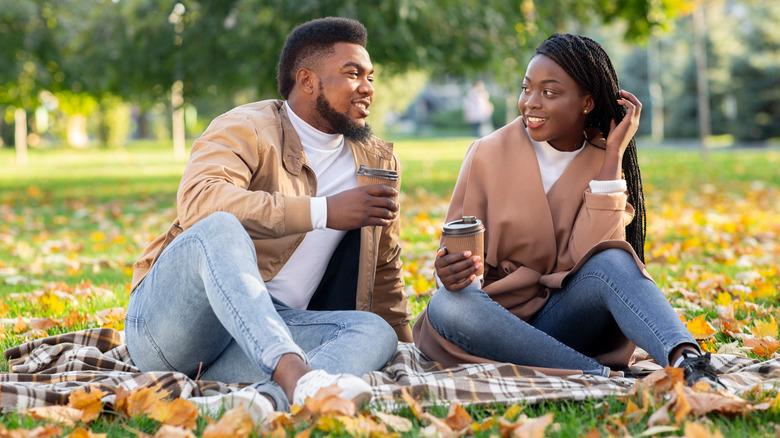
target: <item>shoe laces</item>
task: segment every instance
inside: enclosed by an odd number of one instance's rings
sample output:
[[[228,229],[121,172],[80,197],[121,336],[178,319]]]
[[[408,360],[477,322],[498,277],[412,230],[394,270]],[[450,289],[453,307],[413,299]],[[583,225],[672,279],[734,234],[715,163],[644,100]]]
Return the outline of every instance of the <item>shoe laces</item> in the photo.
[[[712,386],[722,385],[714,368],[711,363],[711,354],[708,352],[702,355],[694,353],[683,352],[683,359],[679,366],[684,370],[685,381],[688,385],[692,385],[699,381],[708,381]]]

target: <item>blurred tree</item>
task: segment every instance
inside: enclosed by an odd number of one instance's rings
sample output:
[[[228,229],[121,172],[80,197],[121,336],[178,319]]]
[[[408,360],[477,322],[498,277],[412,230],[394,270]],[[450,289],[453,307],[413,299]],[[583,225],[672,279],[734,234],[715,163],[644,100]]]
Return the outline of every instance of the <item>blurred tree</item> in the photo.
[[[742,49],[737,57],[733,60],[731,72],[732,86],[733,117],[729,118],[729,129],[737,138],[747,140],[757,140],[780,136],[780,80],[780,28],[777,24],[780,20],[780,2],[774,1],[746,2],[744,9],[738,11],[740,15],[739,24],[733,30],[734,36],[742,42]]]
[[[553,31],[573,31],[578,24],[597,18],[605,22],[620,20],[627,22],[625,37],[634,40],[643,38],[655,26],[660,26],[690,0],[426,0],[387,0],[380,2],[338,0],[182,0],[176,4],[151,0],[16,0],[3,7],[0,17],[1,56],[15,61],[0,67],[0,80],[3,96],[26,96],[30,100],[16,104],[33,108],[38,90],[85,92],[102,99],[105,94],[124,98],[146,109],[161,101],[170,101],[173,84],[180,80],[184,104],[200,96],[230,95],[250,89],[257,98],[276,96],[276,64],[286,36],[294,26],[312,18],[333,15],[349,16],[361,20],[369,30],[369,48],[373,60],[387,75],[410,70],[449,75],[489,71],[501,82],[515,87],[526,61],[517,60]]]

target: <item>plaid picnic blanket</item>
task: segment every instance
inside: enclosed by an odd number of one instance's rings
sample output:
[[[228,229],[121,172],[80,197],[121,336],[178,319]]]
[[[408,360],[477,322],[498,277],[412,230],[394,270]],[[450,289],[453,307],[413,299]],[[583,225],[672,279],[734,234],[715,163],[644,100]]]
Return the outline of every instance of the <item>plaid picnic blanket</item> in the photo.
[[[246,385],[195,380],[176,372],[141,372],[134,366],[125,346],[123,333],[112,329],[89,329],[36,340],[5,350],[4,355],[10,367],[10,373],[0,373],[0,411],[4,412],[46,405],[66,404],[69,394],[76,389],[94,386],[108,394],[102,402],[111,403],[118,387],[129,391],[143,386],[157,384],[173,396],[183,398],[235,391]],[[595,399],[626,393],[637,380],[633,378],[609,378],[583,375],[564,377],[548,376],[525,367],[509,364],[466,364],[448,368],[429,360],[412,344],[402,343],[384,370],[368,373],[362,377],[373,386],[375,409],[390,410],[403,406],[401,392],[404,387],[425,406],[454,402],[487,405],[520,402],[532,403],[550,401]],[[763,362],[739,356],[713,354],[713,362],[725,386],[737,395],[759,384],[767,389],[780,384],[780,361],[774,359]]]

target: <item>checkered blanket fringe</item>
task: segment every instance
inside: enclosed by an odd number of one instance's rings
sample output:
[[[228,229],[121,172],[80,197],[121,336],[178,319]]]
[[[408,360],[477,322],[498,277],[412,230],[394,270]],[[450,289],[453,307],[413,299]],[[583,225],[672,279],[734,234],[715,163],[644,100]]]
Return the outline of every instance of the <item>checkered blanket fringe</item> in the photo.
[[[5,412],[46,405],[66,404],[70,393],[79,388],[96,387],[105,392],[104,402],[113,403],[115,392],[119,387],[129,391],[149,385],[158,385],[173,396],[183,398],[235,391],[246,385],[196,380],[175,372],[140,372],[134,365],[125,347],[123,333],[112,329],[89,329],[36,340],[6,350],[3,354],[9,365],[10,373],[0,373],[0,411]],[[374,407],[380,410],[391,411],[405,405],[401,397],[403,387],[425,406],[444,405],[454,402],[487,406],[519,402],[532,403],[551,401],[597,399],[626,393],[637,380],[630,378],[608,378],[582,375],[565,377],[548,376],[525,367],[508,364],[469,364],[448,368],[429,360],[412,344],[402,343],[386,368],[363,376],[372,386],[374,394]],[[713,355],[713,362],[723,382],[733,393],[738,394],[760,384],[767,389],[780,386],[780,363],[777,358],[763,362],[733,355]]]

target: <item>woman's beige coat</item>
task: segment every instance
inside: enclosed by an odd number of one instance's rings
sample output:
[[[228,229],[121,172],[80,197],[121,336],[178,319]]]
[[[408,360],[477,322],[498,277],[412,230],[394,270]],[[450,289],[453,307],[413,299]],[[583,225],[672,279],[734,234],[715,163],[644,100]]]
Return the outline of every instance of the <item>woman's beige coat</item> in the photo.
[[[534,149],[520,117],[492,134],[473,143],[466,154],[453,194],[446,220],[456,220],[463,216],[476,216],[486,225],[484,260],[486,271],[483,289],[489,296],[518,317],[527,320],[543,307],[554,291],[594,253],[609,248],[621,248],[633,254],[639,267],[649,277],[642,263],[624,237],[625,227],[633,219],[634,209],[627,201],[627,194],[594,194],[589,191],[589,182],[597,178],[604,158],[604,150],[590,144],[574,159],[546,195]],[[434,330],[424,310],[418,318],[413,329],[415,343],[429,358],[450,365],[461,363],[490,361],[469,354],[443,338]],[[595,359],[603,364],[613,366],[626,366],[635,348],[622,334],[618,334],[619,344],[605,345],[604,353]],[[464,317],[468,317],[468,310],[464,309]]]

